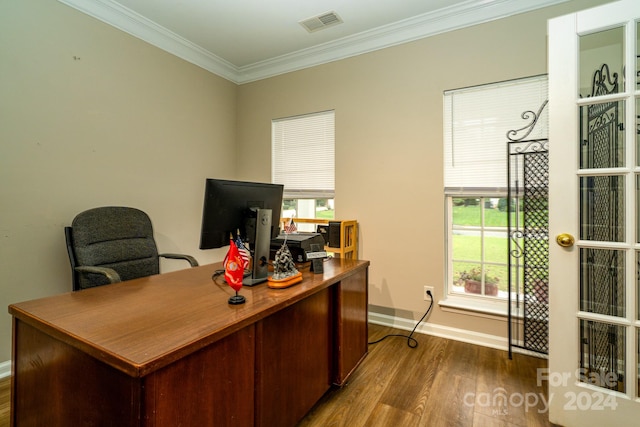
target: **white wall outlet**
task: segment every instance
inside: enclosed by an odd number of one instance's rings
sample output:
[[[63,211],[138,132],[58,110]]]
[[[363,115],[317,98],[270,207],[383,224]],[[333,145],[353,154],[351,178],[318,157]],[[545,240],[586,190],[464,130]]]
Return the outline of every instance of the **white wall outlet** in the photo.
[[[432,297],[435,299],[434,288],[435,287],[429,286],[424,286],[423,297],[423,298],[425,301],[429,301],[430,299],[428,293],[427,295],[427,291],[430,291]]]

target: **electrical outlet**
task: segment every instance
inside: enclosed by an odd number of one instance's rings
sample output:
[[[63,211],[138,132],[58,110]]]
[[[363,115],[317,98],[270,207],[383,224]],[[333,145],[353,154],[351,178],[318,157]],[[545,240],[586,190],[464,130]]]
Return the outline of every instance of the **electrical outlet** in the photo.
[[[423,297],[424,300],[426,301],[430,300],[430,299],[427,293],[429,291],[431,294],[432,298],[435,298],[434,291],[434,287],[430,286],[424,286]]]

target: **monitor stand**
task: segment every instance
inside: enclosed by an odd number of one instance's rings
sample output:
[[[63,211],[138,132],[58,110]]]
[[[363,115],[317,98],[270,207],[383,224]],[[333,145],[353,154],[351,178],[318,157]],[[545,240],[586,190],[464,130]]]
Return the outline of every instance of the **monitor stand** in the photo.
[[[253,247],[253,264],[251,274],[243,279],[243,286],[252,286],[266,281],[268,277],[268,262],[270,254],[272,211],[271,209],[252,209],[252,218],[255,211],[255,227],[253,231],[255,232]],[[254,218],[249,219],[253,222]]]

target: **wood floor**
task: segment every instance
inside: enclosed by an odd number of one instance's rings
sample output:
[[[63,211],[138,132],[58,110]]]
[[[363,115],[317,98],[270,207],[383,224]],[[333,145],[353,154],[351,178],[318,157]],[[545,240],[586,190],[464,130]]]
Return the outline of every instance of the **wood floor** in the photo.
[[[398,426],[475,427],[550,426],[543,399],[547,399],[546,387],[536,385],[536,369],[547,367],[546,360],[517,354],[510,361],[506,352],[426,335],[416,334],[418,348],[408,348],[406,339],[391,337],[377,344],[369,346],[369,354],[344,388],[330,390],[297,427],[370,426]],[[9,400],[10,378],[0,380],[0,427],[9,427]],[[402,334],[407,332],[370,324],[370,342],[391,333]],[[533,404],[538,399],[538,406],[528,408],[521,398]]]
[[[5,377],[7,378],[0,379],[0,427],[9,427],[10,402],[10,377]]]
[[[488,427],[537,426],[550,426],[544,402],[547,398],[546,384],[537,386],[537,368],[547,368],[547,360],[517,354],[509,361],[507,352],[416,333],[419,346],[413,349],[408,347],[406,339],[392,337],[369,347],[369,354],[344,388],[331,390],[307,415],[297,427],[370,426]],[[369,329],[370,342],[391,333],[408,334],[405,332],[370,324]],[[532,404],[536,395],[540,404],[526,409],[519,397],[526,397]]]

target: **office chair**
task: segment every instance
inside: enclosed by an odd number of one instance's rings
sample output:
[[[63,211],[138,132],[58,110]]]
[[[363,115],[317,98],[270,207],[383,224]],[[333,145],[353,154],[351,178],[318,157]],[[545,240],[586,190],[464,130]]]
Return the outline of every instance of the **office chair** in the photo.
[[[66,243],[72,270],[73,291],[153,275],[159,273],[159,257],[187,260],[193,268],[198,265],[196,259],[188,255],[178,254],[159,254],[155,243],[151,221],[147,214],[135,208],[123,207],[99,207],[82,212],[75,217],[71,227],[65,227]]]

